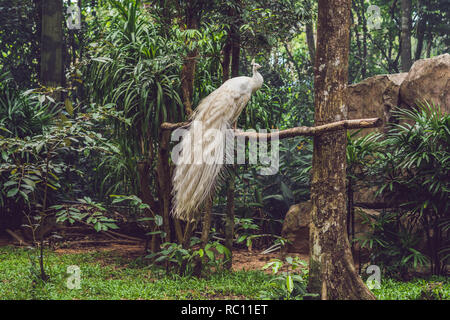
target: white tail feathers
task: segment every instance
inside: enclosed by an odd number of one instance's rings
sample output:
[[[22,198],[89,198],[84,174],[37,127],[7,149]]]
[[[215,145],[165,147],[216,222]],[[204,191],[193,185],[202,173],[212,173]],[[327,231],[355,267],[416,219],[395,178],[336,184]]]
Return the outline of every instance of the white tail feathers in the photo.
[[[181,148],[181,156],[175,169],[173,180],[173,204],[172,215],[176,218],[186,220],[193,219],[200,209],[202,205],[210,195],[215,186],[223,165],[225,150],[226,133],[230,127],[229,122],[229,115],[224,114],[223,109],[227,110],[232,100],[230,97],[220,97],[216,90],[202,101],[195,111],[192,117],[192,122],[189,128],[182,137]]]
[[[257,71],[259,65],[253,63],[253,77],[238,77],[230,79],[200,102],[191,118],[192,122],[189,128],[183,135],[181,145],[181,153],[178,159],[173,178],[173,204],[172,215],[176,218],[186,220],[192,220],[199,214],[203,204],[217,184],[223,166],[225,154],[234,152],[234,144],[232,149],[225,145],[230,141],[234,141],[233,137],[226,134],[233,134],[230,127],[237,119],[250,98],[252,93],[261,87],[263,81],[262,77]],[[226,158],[229,159],[230,153]]]

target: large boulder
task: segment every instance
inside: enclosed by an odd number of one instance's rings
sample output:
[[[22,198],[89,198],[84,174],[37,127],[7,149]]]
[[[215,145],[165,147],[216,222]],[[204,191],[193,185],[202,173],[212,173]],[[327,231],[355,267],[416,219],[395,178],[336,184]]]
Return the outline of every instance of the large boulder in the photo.
[[[368,78],[356,84],[348,86],[348,95],[347,102],[349,119],[376,118],[381,118],[383,122],[381,126],[377,128],[369,128],[361,131],[357,136],[363,136],[371,132],[377,132],[384,133],[387,129],[387,123],[391,122],[391,110],[400,105],[399,95],[400,87],[402,83],[407,76],[407,72],[389,75],[379,75]],[[374,188],[360,188],[354,191],[354,202],[363,205],[374,205],[375,203],[382,202],[381,198],[376,199]]]
[[[406,77],[402,83],[400,89],[400,99],[403,107],[413,107],[424,100],[425,100],[434,105],[440,105],[442,112],[450,113],[450,54],[446,53],[429,59],[418,60],[414,63]]]
[[[398,73],[400,74],[384,75],[379,75],[368,78],[356,84],[350,85],[348,88],[348,97],[347,101],[348,119],[352,119],[373,118],[377,117],[383,119],[383,125],[378,128],[365,129],[360,133],[363,135],[373,131],[381,132],[385,132],[385,125],[391,120],[391,110],[400,104],[399,101],[399,93],[401,84],[407,76],[407,73]]]
[[[444,54],[433,58],[418,60],[413,65],[408,73],[403,73],[388,75],[379,75],[368,78],[356,84],[350,85],[348,89],[347,107],[349,119],[368,118],[377,117],[383,119],[382,127],[377,128],[363,129],[359,136],[365,135],[370,132],[380,132],[384,133],[388,128],[386,124],[393,121],[391,114],[391,110],[396,107],[409,108],[416,106],[417,102],[425,100],[436,105],[440,105],[442,112],[450,113],[450,54]],[[383,201],[381,197],[375,198],[375,188],[358,188],[354,194],[354,200],[356,204],[373,207],[378,207]]]
[[[292,252],[296,253],[309,254],[309,228],[311,212],[311,208],[312,206],[311,201],[307,201],[291,206],[286,215],[283,224],[282,229],[281,236],[288,240],[288,244],[283,248],[287,252]]]

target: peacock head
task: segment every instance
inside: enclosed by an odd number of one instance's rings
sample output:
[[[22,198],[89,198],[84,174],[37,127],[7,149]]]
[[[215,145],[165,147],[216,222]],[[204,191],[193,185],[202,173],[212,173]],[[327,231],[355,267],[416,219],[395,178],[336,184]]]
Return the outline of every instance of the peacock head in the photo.
[[[255,62],[254,58],[251,63],[253,71],[254,72],[258,70],[260,67],[261,69],[261,65],[260,65],[256,63]]]

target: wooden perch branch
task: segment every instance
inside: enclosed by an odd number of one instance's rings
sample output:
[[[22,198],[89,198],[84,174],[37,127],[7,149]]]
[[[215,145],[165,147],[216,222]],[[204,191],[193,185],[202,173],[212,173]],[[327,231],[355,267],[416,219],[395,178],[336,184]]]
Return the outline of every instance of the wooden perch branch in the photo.
[[[281,139],[299,136],[314,136],[333,131],[345,129],[353,129],[372,128],[381,126],[382,122],[381,118],[369,118],[365,119],[360,119],[344,120],[313,127],[308,127],[304,126],[300,127],[296,127],[276,132],[268,133],[246,132],[236,130],[235,135],[254,139],[258,138],[263,139],[268,139],[275,138],[278,134],[278,138]],[[168,123],[166,122],[161,124],[161,129],[164,130],[176,130],[175,129],[188,126],[190,122],[172,123]]]
[[[352,129],[371,128],[380,126],[383,121],[379,118],[371,118],[367,119],[344,120],[335,122],[313,127],[308,127],[304,126],[300,127],[296,127],[276,132],[268,133],[246,132],[241,131],[234,134],[237,136],[244,136],[248,138],[257,139],[255,138],[264,139],[269,139],[276,138],[277,134],[279,139],[281,139],[299,136],[314,136],[322,134],[328,132],[335,131],[343,129]]]
[[[179,128],[188,126],[190,123],[191,122],[187,122],[173,123],[165,122],[161,124],[160,128],[163,130],[174,130]]]

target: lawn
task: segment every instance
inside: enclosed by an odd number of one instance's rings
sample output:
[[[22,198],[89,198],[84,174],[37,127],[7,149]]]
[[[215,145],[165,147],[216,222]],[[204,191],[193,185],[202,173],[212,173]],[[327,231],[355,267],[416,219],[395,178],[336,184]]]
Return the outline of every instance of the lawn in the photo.
[[[0,299],[5,300],[28,299],[43,299],[48,300],[69,299],[80,299],[84,300],[95,299],[153,299],[157,300],[186,299],[260,299],[263,292],[273,292],[273,286],[269,283],[273,276],[258,270],[228,272],[226,271],[212,273],[202,278],[190,277],[183,277],[163,274],[148,266],[139,259],[128,259],[113,252],[103,251],[79,253],[62,253],[46,252],[46,269],[51,279],[45,283],[35,281],[32,272],[28,249],[7,246],[0,248]],[[400,282],[389,279],[382,281],[381,289],[373,290],[379,299],[417,299],[429,282],[441,282],[439,289],[443,299],[450,299],[450,282],[445,278],[433,278],[428,281],[421,279],[415,279],[409,282]],[[67,267],[73,265],[79,266],[81,271],[81,289],[68,289],[67,284],[70,275],[67,271]]]
[[[260,291],[269,289],[270,276],[260,271],[218,272],[204,278],[173,276],[175,275],[162,275],[146,266],[138,261],[128,261],[109,252],[95,252],[71,254],[64,254],[46,253],[46,269],[50,276],[50,281],[44,284],[40,283],[34,283],[30,271],[30,261],[26,249],[3,247],[0,250],[0,299],[258,299]],[[81,270],[81,289],[67,289],[67,282],[69,275],[66,268],[71,265],[78,265]]]

